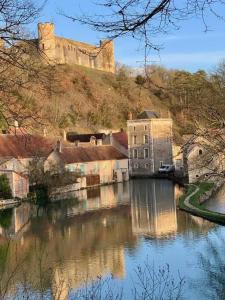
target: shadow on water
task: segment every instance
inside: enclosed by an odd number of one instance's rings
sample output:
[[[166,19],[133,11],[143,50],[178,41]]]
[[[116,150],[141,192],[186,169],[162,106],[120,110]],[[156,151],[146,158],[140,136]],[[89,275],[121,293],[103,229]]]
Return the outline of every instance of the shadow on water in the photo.
[[[41,208],[25,203],[13,209],[10,222],[6,222],[7,226],[0,226],[0,246],[4,247],[10,240],[6,266],[7,274],[11,274],[17,265],[19,265],[10,285],[10,292],[13,287],[22,285],[22,281],[26,281],[33,294],[42,291],[48,293],[54,289],[55,285],[61,284],[66,293],[80,287],[87,278],[88,282],[112,275],[114,284],[124,283],[124,292],[130,292],[128,285],[129,280],[128,263],[129,257],[133,258],[132,269],[139,264],[151,249],[153,259],[158,260],[157,249],[163,249],[167,264],[174,263],[173,255],[178,246],[182,249],[181,253],[185,259],[190,250],[189,246],[194,240],[198,241],[202,236],[206,236],[213,229],[215,225],[196,217],[191,216],[176,209],[176,202],[182,191],[178,186],[174,186],[171,181],[155,179],[137,179],[126,183],[99,187],[94,189],[80,191],[73,194],[74,199],[60,201]],[[184,268],[180,271],[187,270],[177,262],[176,269]],[[46,271],[41,274],[42,279],[40,283],[41,265]],[[173,244],[164,242],[172,240]],[[175,250],[171,252],[171,247]]]

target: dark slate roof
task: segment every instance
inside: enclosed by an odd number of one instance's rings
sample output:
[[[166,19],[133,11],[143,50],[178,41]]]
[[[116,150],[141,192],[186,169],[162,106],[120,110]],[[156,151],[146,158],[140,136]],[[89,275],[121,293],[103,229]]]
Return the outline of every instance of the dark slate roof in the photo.
[[[95,137],[97,139],[102,139],[102,140],[107,136],[103,133],[99,133],[85,134],[76,134],[72,132],[68,132],[67,135],[67,139],[69,142],[73,142],[77,141],[82,142],[90,142],[90,139],[91,137]]]
[[[146,110],[142,112],[138,115],[138,119],[147,119],[158,118],[160,117],[159,113],[153,111],[147,110]]]
[[[85,162],[99,161],[106,160],[117,160],[126,159],[127,157],[112,146],[108,145],[104,146],[82,147],[68,147],[62,148],[62,152],[59,153],[59,154],[63,161],[67,164]]]

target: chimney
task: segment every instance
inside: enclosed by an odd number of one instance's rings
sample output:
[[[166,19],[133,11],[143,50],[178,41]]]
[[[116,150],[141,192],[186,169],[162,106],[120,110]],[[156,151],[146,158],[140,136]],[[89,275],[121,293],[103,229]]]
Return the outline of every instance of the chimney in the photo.
[[[47,135],[47,131],[45,127],[43,130],[43,137],[46,137]]]
[[[133,118],[132,112],[129,112],[128,115],[128,120],[132,120]]]
[[[16,120],[15,119],[14,124],[15,128],[18,129],[19,127],[18,121]]]
[[[102,146],[103,142],[102,144],[102,139],[97,139],[97,146]]]
[[[56,146],[56,150],[60,153],[62,153],[62,144],[60,140],[58,140]]]
[[[67,135],[65,130],[63,130],[63,140],[66,141],[67,141]]]

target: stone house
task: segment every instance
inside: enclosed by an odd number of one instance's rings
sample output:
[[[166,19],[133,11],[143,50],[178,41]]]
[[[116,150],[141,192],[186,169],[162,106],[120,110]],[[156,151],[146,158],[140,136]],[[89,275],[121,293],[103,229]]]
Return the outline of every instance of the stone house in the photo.
[[[6,175],[9,181],[10,186],[13,198],[19,198],[21,199],[26,198],[29,192],[29,180],[27,176],[23,175],[12,170],[0,170],[0,175]]]
[[[192,135],[184,137],[185,143],[183,147],[183,153],[184,171],[189,183],[193,183],[201,180],[213,180],[219,176],[224,176],[225,166],[225,154],[224,150],[225,142],[225,136],[223,135],[215,136],[215,132],[212,131],[210,139],[208,139],[203,136]]]
[[[148,176],[157,173],[161,165],[166,164],[173,165],[172,140],[172,119],[168,118],[159,118],[158,114],[154,112],[149,111],[145,111],[135,120],[127,120],[128,144],[129,160],[130,174],[133,176]]]
[[[45,172],[56,166],[59,170],[64,169],[75,172],[82,176],[99,176],[99,179],[96,179],[95,184],[107,184],[115,182],[121,182],[129,180],[128,162],[128,158],[126,156],[110,145],[86,147],[63,147],[59,145],[51,152],[47,158],[44,163]]]
[[[17,172],[17,173],[28,174],[29,167],[31,162],[36,159],[44,160],[48,155],[54,148],[56,144],[56,140],[42,137],[42,136],[26,134],[22,135],[6,134],[0,134],[0,170],[11,170]]]

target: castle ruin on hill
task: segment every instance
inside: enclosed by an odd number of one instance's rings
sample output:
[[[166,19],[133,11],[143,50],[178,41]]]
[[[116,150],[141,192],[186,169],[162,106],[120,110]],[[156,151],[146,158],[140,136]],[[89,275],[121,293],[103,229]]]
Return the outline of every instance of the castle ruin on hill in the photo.
[[[113,42],[108,40],[100,41],[100,46],[98,47],[89,44],[68,39],[61,37],[56,36],[54,32],[54,23],[38,23],[38,35],[37,44],[39,50],[48,61],[50,63],[54,65],[61,64],[75,64],[80,65],[91,68],[114,73],[115,71],[114,48]]]

